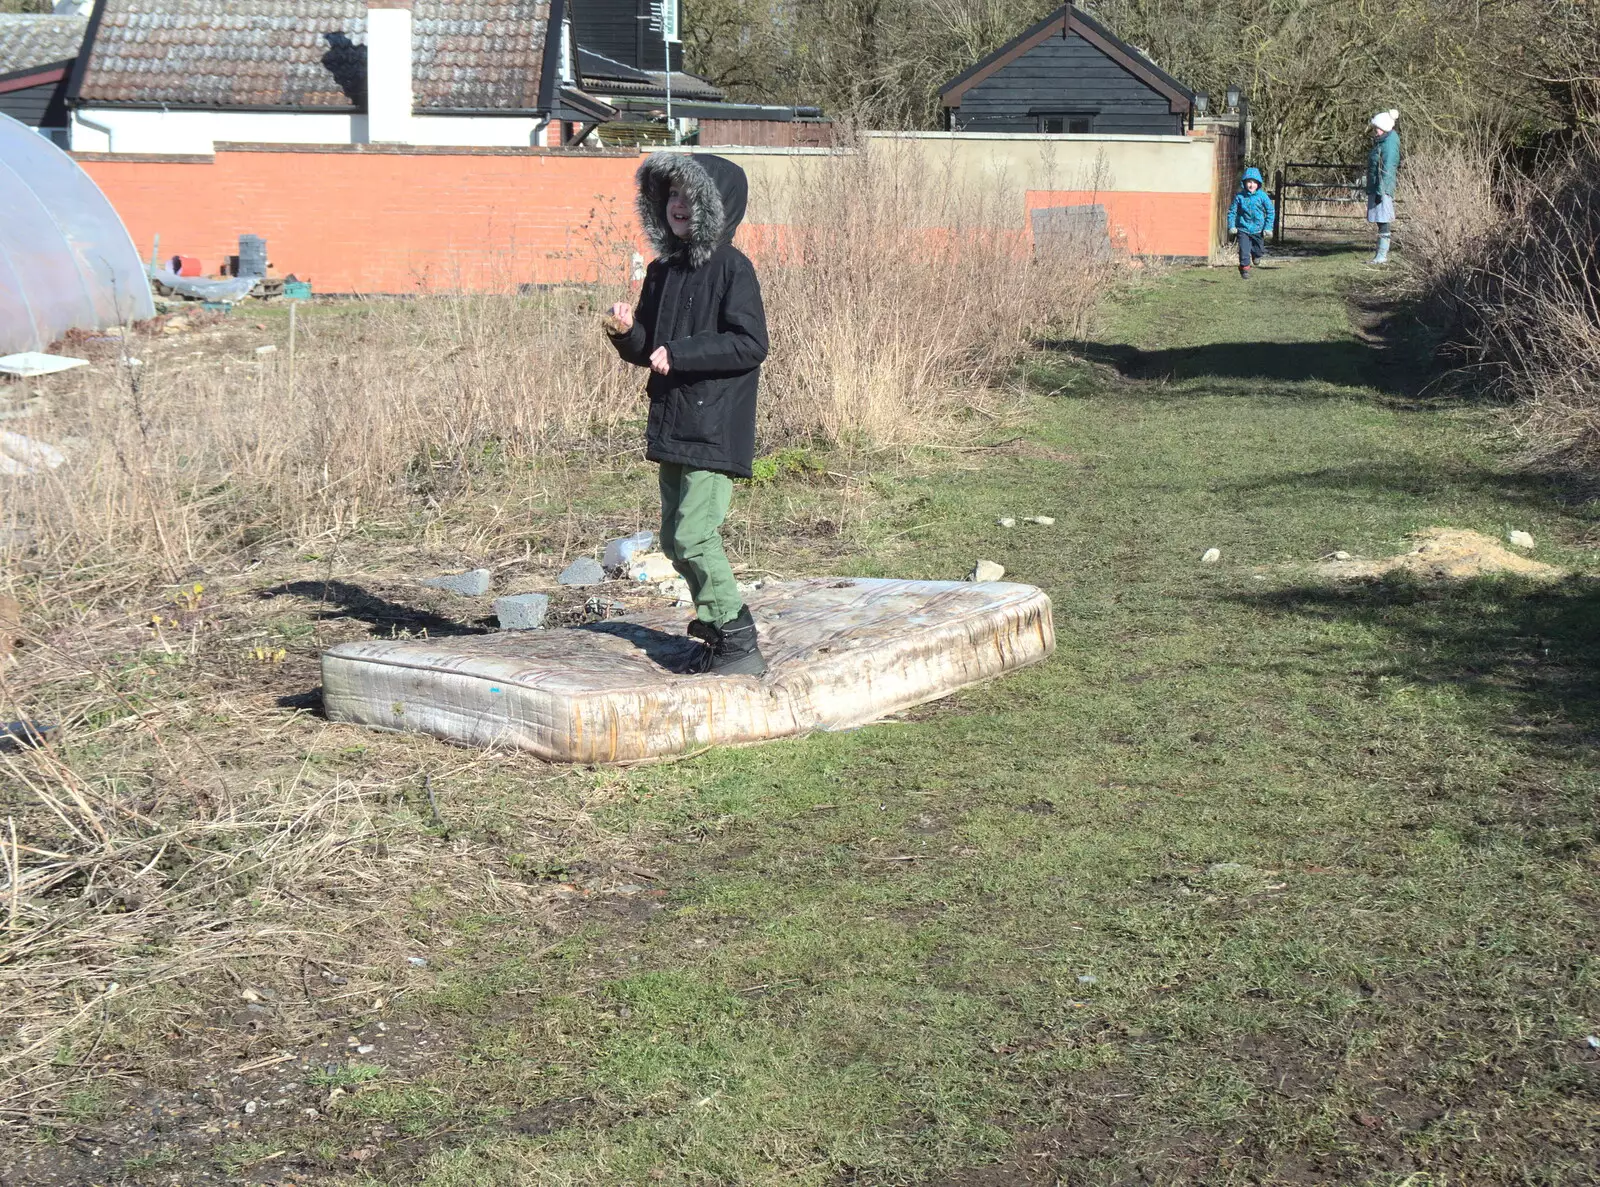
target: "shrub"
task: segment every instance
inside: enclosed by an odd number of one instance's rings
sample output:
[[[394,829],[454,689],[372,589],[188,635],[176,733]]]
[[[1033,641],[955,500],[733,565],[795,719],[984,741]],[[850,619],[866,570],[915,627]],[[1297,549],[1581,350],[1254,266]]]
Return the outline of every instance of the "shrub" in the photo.
[[[1532,460],[1565,464],[1592,472],[1600,467],[1600,144],[1588,141],[1527,175],[1488,153],[1459,149],[1431,158],[1427,169],[1408,168],[1407,256],[1424,298],[1447,314],[1446,349],[1479,378],[1512,402]]]

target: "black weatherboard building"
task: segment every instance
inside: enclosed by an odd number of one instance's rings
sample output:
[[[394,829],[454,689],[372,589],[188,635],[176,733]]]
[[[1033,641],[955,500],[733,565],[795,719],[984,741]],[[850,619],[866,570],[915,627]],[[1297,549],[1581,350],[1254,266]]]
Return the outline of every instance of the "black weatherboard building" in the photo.
[[[1184,134],[1193,110],[1194,93],[1085,13],[1070,5],[1064,6],[940,88],[947,128],[954,131],[1050,134]]]
[[[0,14],[0,112],[37,129],[65,148],[69,121],[66,98],[69,76],[87,30],[87,16],[14,14]]]
[[[683,70],[682,43],[672,43],[670,68],[666,62],[666,51],[656,10],[656,0],[574,0],[572,12],[577,40],[583,48],[613,61],[646,71]],[[680,0],[666,0],[675,7]]]

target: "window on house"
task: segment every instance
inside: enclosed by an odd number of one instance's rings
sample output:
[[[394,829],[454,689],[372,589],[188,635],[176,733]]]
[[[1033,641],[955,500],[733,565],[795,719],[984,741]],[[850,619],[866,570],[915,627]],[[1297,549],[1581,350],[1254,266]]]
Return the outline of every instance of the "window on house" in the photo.
[[[1052,113],[1039,115],[1039,130],[1047,135],[1062,134],[1088,134],[1092,131],[1093,115],[1082,113]]]

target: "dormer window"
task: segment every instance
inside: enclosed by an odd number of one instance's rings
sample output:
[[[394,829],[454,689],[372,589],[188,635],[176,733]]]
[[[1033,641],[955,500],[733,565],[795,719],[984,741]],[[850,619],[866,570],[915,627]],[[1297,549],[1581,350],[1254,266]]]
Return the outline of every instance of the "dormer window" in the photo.
[[[1045,135],[1058,135],[1062,134],[1083,135],[1091,134],[1093,126],[1094,117],[1093,113],[1044,113],[1038,115],[1038,130]]]

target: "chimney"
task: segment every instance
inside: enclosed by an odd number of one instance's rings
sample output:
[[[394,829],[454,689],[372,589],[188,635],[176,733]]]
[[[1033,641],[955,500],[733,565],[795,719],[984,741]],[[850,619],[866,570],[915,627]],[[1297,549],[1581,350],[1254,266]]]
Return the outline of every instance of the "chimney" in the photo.
[[[367,0],[367,102],[369,143],[410,143],[413,107],[413,77],[412,0]]]

